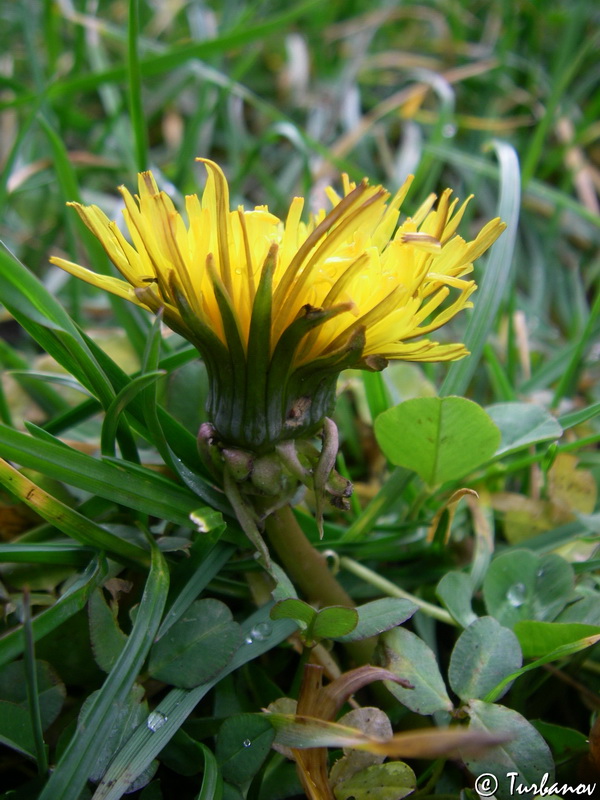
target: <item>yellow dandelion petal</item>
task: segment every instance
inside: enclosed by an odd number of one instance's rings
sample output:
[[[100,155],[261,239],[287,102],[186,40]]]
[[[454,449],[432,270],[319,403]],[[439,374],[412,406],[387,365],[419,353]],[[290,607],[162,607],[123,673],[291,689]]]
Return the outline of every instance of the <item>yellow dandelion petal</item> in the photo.
[[[111,221],[108,226],[110,233],[120,249],[123,255],[123,259],[118,264],[116,259],[110,258],[123,275],[132,285],[136,285],[140,282],[149,277],[147,270],[144,270],[142,260],[139,254],[124,237],[116,222]]]
[[[143,270],[150,275],[154,275],[165,296],[168,292],[168,271],[173,268],[168,259],[168,253],[160,251],[156,238],[156,228],[153,222],[154,214],[147,209],[146,215],[141,213],[141,208],[126,187],[122,186],[120,191],[125,203],[123,214],[133,245],[141,258]]]
[[[279,255],[279,268],[277,278],[279,279],[282,271],[286,270],[294,257],[299,247],[303,237],[306,235],[306,230],[301,220],[304,204],[304,198],[300,197],[295,197],[290,205],[281,237],[281,241]]]
[[[209,176],[203,197],[203,201],[211,211],[211,215],[216,228],[216,236],[218,244],[218,257],[221,276],[225,287],[230,294],[232,293],[232,267],[230,259],[230,242],[232,238],[230,225],[229,190],[224,173],[218,165],[206,159],[196,159],[203,163],[209,172]]]
[[[423,305],[420,308],[414,319],[415,327],[415,332],[422,321],[426,319],[438,308],[449,295],[450,291],[447,286],[438,289],[432,297]]]
[[[349,177],[347,173],[342,173],[342,183],[344,196],[348,195],[356,189],[357,183],[350,181]]]
[[[367,192],[363,201],[358,207],[348,211],[337,220],[337,224],[330,226],[328,235],[324,237],[301,271],[292,276],[292,266],[281,283],[287,283],[286,279],[290,273],[288,293],[293,291],[293,297],[286,309],[287,292],[278,299],[276,292],[275,299],[280,305],[275,317],[274,334],[276,339],[284,326],[291,321],[291,317],[302,303],[303,294],[314,280],[314,276],[318,269],[333,253],[337,247],[339,247],[359,230],[361,225],[369,225],[369,218],[380,213],[380,207],[386,195],[384,190]],[[323,227],[330,216],[343,205],[343,200],[323,222]],[[348,199],[353,195],[348,195],[344,200]]]
[[[470,243],[468,258],[470,262],[474,261],[482,255],[496,240],[505,229],[507,225],[499,218],[495,218],[486,224],[481,230],[474,241]]]
[[[423,251],[432,254],[436,254],[440,253],[442,248],[441,243],[434,235],[421,231],[403,233],[401,238],[402,244],[410,244]]]
[[[325,193],[333,208],[334,207],[339,204],[342,198],[335,190],[333,187],[329,186],[325,188]]]
[[[433,193],[431,193],[411,218],[412,223],[417,227],[423,223],[438,197]]]
[[[72,275],[94,286],[130,301],[137,305],[144,306],[145,304],[138,299],[132,286],[127,282],[117,278],[96,273],[86,268],[65,259],[57,257],[51,257],[49,262],[63,269]]]
[[[351,299],[350,297],[353,283],[357,277],[363,274],[375,252],[372,250],[363,253],[351,263],[345,267],[339,276],[335,281],[323,301],[323,307],[327,308],[341,300],[346,301]]]
[[[458,289],[464,292],[468,283],[461,278],[446,274],[441,273],[429,272],[427,277],[429,281],[437,281],[440,285],[444,284]],[[471,281],[469,285],[475,285]]]
[[[457,198],[449,205],[447,221],[441,238],[442,244],[448,242],[455,233],[463,217],[467,207],[474,195],[470,195],[462,204],[456,213],[453,212],[458,202]]]
[[[470,354],[463,344],[454,344],[444,345],[429,341],[413,343],[406,342],[390,345],[386,352],[382,353],[383,357],[390,359],[395,359],[409,361],[432,362],[457,360]]]
[[[248,233],[248,229],[246,223],[246,215],[243,208],[238,208],[238,221],[240,228],[243,245],[246,267],[246,275],[249,297],[249,301],[253,303],[256,287],[254,275],[255,267],[254,259]]]
[[[75,208],[78,214],[88,229],[98,238],[109,258],[122,273],[127,272],[128,268],[128,263],[122,250],[112,234],[110,228],[110,221],[102,211],[97,207],[93,205],[88,207],[83,206],[79,203],[68,203],[71,207]],[[130,275],[124,275],[128,280]]]
[[[447,221],[448,215],[449,200],[451,193],[451,189],[446,189],[442,194],[435,210],[431,210],[419,227],[421,231],[430,235],[437,240],[441,239]]]
[[[477,287],[474,282],[470,282],[465,290],[450,306],[440,311],[433,321],[428,325],[417,328],[407,339],[425,335],[440,328],[454,317],[461,310],[472,307],[472,303],[468,300]],[[437,295],[431,301],[432,305],[430,312],[439,307],[439,303],[435,303]],[[448,289],[440,291],[448,295]]]
[[[357,206],[368,192],[368,185],[364,181],[350,193],[328,214],[323,217],[300,245],[282,277],[275,291],[274,299],[276,307],[283,308],[285,300],[298,274],[313,250],[318,247],[330,230],[334,229],[337,222],[344,221],[351,210]]]

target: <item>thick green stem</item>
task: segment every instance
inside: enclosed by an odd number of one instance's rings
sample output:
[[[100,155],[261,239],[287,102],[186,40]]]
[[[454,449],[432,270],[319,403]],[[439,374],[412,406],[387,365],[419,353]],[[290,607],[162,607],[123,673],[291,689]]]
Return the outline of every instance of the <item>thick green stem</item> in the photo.
[[[326,558],[316,550],[306,537],[289,506],[285,506],[269,516],[266,521],[266,529],[271,545],[289,577],[309,602],[321,607],[335,605],[355,607],[353,600],[343,588],[329,569]],[[367,664],[371,659],[375,644],[375,638],[346,644],[346,649],[356,664]]]
[[[266,521],[266,529],[270,542],[286,572],[308,601],[322,606],[339,605],[354,607],[354,602],[338,582],[329,569],[326,558],[316,550],[306,537],[289,506],[285,506],[269,516]]]

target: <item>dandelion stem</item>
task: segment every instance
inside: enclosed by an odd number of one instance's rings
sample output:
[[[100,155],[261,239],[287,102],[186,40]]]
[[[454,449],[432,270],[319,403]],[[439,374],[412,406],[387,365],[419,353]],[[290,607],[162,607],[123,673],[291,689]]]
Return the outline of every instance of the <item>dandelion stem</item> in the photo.
[[[266,528],[270,542],[285,570],[296,586],[310,602],[317,602],[321,605],[340,605],[350,607],[355,605],[351,598],[341,586],[330,570],[326,558],[312,546],[302,530],[289,506],[285,506],[270,515],[266,521]]]
[[[342,605],[348,607],[355,607],[355,603],[339,583],[329,568],[325,556],[315,549],[306,537],[289,506],[285,506],[269,516],[266,521],[266,530],[272,547],[287,573],[299,590],[303,593],[307,600],[320,606]],[[358,642],[348,643],[345,648],[357,665],[369,663],[375,644],[375,639],[367,639]]]

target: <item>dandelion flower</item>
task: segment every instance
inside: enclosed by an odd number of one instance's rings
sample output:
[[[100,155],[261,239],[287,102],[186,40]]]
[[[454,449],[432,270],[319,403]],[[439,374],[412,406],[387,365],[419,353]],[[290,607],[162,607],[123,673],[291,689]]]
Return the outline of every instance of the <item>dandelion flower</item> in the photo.
[[[109,277],[57,257],[52,262],[78,277],[155,313],[162,312],[165,323],[196,346],[208,369],[210,385],[208,415],[224,442],[265,452],[284,440],[316,432],[335,401],[335,383],[341,370],[349,367],[380,371],[390,359],[414,361],[450,361],[468,355],[463,343],[440,344],[429,336],[471,303],[476,284],[470,277],[474,261],[491,246],[506,226],[498,218],[488,222],[471,242],[456,234],[468,200],[460,206],[446,189],[436,205],[432,195],[413,217],[400,221],[400,207],[410,186],[410,178],[393,197],[381,186],[372,186],[365,180],[356,185],[344,176],[342,193],[326,190],[332,208],[303,219],[304,199],[294,198],[283,221],[263,207],[230,209],[228,184],[222,170],[213,162],[202,158],[209,176],[201,199],[193,194],[185,199],[186,222],[166,193],[159,190],[151,172],[140,173],[137,196],[120,187],[125,203],[124,216],[130,239],[97,207],[72,203],[123,278]]]

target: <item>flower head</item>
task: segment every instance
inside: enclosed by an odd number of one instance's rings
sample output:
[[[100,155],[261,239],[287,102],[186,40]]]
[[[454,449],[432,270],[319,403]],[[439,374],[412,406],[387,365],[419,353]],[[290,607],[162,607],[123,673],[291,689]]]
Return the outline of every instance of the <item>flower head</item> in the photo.
[[[154,312],[162,311],[166,323],[196,346],[206,364],[211,386],[208,413],[221,438],[238,445],[267,450],[280,440],[315,431],[334,403],[336,378],[345,367],[381,370],[390,358],[414,361],[452,361],[468,354],[463,344],[439,344],[427,336],[468,306],[476,285],[468,276],[474,260],[489,248],[506,226],[498,219],[490,221],[470,243],[455,233],[466,206],[450,200],[450,189],[443,193],[435,209],[432,195],[413,217],[399,223],[399,209],[411,183],[409,179],[393,197],[380,186],[370,186],[366,180],[356,185],[343,176],[343,195],[327,189],[332,208],[303,221],[303,198],[293,198],[284,222],[263,207],[230,209],[228,184],[220,167],[203,158],[209,177],[201,200],[196,194],[186,197],[187,224],[166,194],[158,189],[151,172],[140,173],[137,197],[121,187],[130,242],[98,207],[72,204],[125,280],[98,274],[62,258],[51,261],[76,276]]]

